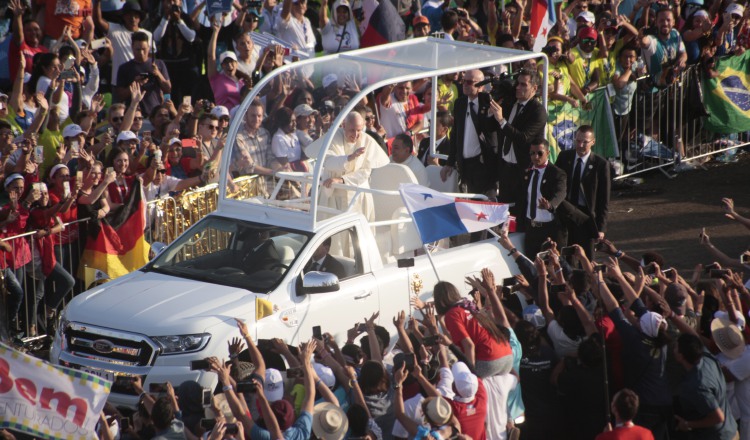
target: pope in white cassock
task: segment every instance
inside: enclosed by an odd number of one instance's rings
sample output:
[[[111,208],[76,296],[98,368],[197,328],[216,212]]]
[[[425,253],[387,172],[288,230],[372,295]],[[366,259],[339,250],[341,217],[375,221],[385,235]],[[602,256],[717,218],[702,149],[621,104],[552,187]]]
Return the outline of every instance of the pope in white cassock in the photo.
[[[352,112],[347,116],[339,130],[334,135],[330,146],[326,154],[321,179],[323,185],[320,189],[319,202],[320,206],[326,206],[345,212],[356,192],[355,191],[335,188],[331,185],[335,183],[350,185],[356,187],[369,188],[369,180],[372,169],[384,166],[389,163],[389,158],[373,138],[365,133],[365,120],[358,112]],[[353,205],[353,211],[359,211],[371,222],[374,218],[374,208],[371,193],[360,193]],[[308,157],[318,157],[318,153],[322,145],[322,137],[306,147],[305,151]],[[321,215],[324,219],[328,215]]]

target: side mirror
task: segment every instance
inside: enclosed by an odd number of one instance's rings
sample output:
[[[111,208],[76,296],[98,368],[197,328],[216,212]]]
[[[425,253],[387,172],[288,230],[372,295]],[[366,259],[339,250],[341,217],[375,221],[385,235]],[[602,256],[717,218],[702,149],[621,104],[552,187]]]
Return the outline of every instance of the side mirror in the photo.
[[[166,249],[167,245],[165,243],[159,242],[153,242],[155,243],[151,244],[151,248],[149,252],[149,259],[150,261],[154,259],[162,252]]]
[[[338,291],[340,288],[338,277],[334,274],[326,272],[312,271],[302,275],[302,286],[301,293],[306,294],[325,293]]]

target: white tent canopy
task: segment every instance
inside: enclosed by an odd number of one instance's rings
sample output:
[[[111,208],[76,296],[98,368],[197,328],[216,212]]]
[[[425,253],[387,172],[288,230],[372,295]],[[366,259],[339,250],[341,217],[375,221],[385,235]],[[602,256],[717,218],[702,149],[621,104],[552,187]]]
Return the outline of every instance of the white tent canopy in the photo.
[[[221,210],[230,210],[244,218],[267,223],[283,219],[285,223],[302,230],[314,231],[320,222],[318,199],[318,192],[324,157],[333,134],[338,128],[347,114],[367,96],[373,99],[372,92],[386,85],[425,78],[432,78],[432,121],[436,118],[437,78],[442,75],[474,69],[496,68],[501,65],[533,59],[539,59],[544,63],[542,84],[546,84],[548,63],[546,56],[542,54],[427,37],[407,40],[380,46],[305,60],[285,65],[274,70],[257,84],[238,108],[231,123],[221,165],[219,206]],[[314,168],[310,174],[283,173],[282,177],[306,181],[311,188],[310,196],[291,200],[282,201],[259,197],[243,200],[238,199],[227,191],[237,135],[243,131],[245,115],[252,101],[257,98],[264,100],[264,95],[272,88],[295,81],[310,81],[314,87],[320,87],[322,78],[331,73],[336,74],[339,82],[350,86],[354,83],[360,91],[340,109],[329,130],[323,136],[323,146],[314,162]],[[547,87],[540,87],[545,106],[547,98]],[[436,139],[432,131],[430,139]]]

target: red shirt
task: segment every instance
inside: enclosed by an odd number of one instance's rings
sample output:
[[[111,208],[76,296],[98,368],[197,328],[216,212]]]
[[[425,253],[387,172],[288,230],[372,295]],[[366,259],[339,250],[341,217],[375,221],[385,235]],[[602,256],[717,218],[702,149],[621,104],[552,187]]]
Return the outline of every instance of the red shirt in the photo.
[[[454,414],[460,423],[462,432],[474,440],[486,440],[486,434],[485,423],[487,415],[487,393],[481,378],[478,378],[478,388],[473,401],[468,403],[461,402],[453,400],[449,400],[451,406]]]
[[[594,440],[654,440],[653,433],[649,430],[637,425],[633,425],[628,427],[623,426],[614,428],[612,431],[600,433]]]
[[[55,244],[68,244],[79,239],[79,232],[78,223],[74,223],[74,224],[66,226],[60,234],[55,234]],[[78,220],[77,206],[77,202],[74,200],[70,208],[66,211],[59,211],[57,215],[64,224]],[[50,203],[52,205],[59,203],[61,199],[61,197],[57,195],[51,190],[49,191]],[[70,182],[71,187],[75,187],[73,177]]]
[[[124,204],[133,188],[136,177],[134,176],[123,176],[124,185],[120,184],[118,178],[113,182],[109,184],[107,190],[109,195],[109,199],[114,203]]]
[[[44,34],[54,39],[59,39],[62,33],[64,26],[70,25],[72,30],[71,35],[73,39],[81,39],[83,19],[92,15],[92,0],[36,0],[35,3],[43,7],[45,12],[43,29]]]
[[[13,248],[13,252],[5,252],[5,260],[7,264],[11,269],[15,270],[22,267],[31,261],[31,253],[27,237],[19,237],[6,242]],[[18,209],[18,217],[14,222],[4,225],[2,229],[2,237],[9,237],[22,234],[26,232],[26,228],[29,215],[29,211],[19,202]],[[10,209],[10,204],[6,204],[3,209]]]
[[[499,342],[485,329],[474,318],[469,311],[459,306],[455,306],[445,314],[445,323],[452,339],[456,344],[460,346],[462,341],[470,337],[475,346],[475,354],[476,360],[489,361],[495,360],[512,354],[512,350],[510,346],[507,342]]]
[[[19,64],[19,59],[22,53],[26,60],[26,65],[25,72],[31,74],[33,65],[33,58],[36,53],[47,53],[48,49],[43,45],[33,48],[24,42],[19,46],[15,40],[12,38],[9,46],[9,68],[10,78],[14,80]]]

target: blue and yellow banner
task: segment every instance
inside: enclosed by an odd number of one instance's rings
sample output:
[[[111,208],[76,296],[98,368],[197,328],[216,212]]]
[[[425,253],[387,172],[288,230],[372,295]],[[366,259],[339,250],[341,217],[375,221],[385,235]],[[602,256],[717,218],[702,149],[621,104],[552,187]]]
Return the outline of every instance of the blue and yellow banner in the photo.
[[[750,130],[750,51],[746,51],[742,54],[719,59],[716,64],[715,69],[718,73],[718,77],[712,78],[704,77],[702,84],[703,85],[704,103],[709,116],[706,122],[706,128],[712,132],[725,134],[742,132]]]

